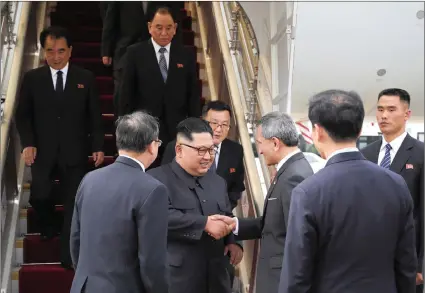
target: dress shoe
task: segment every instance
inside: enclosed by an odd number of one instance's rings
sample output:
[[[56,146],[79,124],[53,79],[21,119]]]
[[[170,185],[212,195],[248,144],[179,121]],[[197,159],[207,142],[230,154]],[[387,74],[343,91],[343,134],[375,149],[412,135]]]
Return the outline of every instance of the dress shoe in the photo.
[[[74,270],[74,267],[72,263],[68,262],[61,261],[61,265],[64,269],[69,270]]]
[[[51,227],[47,227],[49,228],[44,229],[41,232],[41,240],[44,241],[48,241],[52,239],[57,236],[58,236],[58,233]]]

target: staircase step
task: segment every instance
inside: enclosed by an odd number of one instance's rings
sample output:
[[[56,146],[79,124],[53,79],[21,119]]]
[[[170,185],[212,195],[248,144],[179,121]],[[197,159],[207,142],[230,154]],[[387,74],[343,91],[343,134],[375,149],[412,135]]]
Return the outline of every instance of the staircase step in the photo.
[[[112,67],[108,67],[104,66],[100,57],[96,58],[89,58],[71,57],[71,61],[75,64],[88,70],[92,72],[97,76],[112,76]],[[99,54],[100,56],[100,51]]]
[[[35,211],[32,207],[29,207],[26,212],[27,214],[27,233],[31,234],[40,233],[40,227],[38,223],[37,218]],[[63,218],[63,213],[64,209],[63,206],[56,206],[55,209],[55,227],[54,227],[56,232],[60,232],[62,228]],[[24,241],[24,262],[26,262],[25,259],[26,250],[25,247],[25,238]]]
[[[102,26],[83,26],[79,25],[72,28],[68,28],[70,36],[70,37],[73,41],[74,42],[101,42],[102,36]]]
[[[70,291],[74,275],[74,271],[70,270],[66,270],[59,265],[61,264],[39,264],[35,265],[23,265],[19,272],[19,293],[65,293]]]
[[[60,238],[56,237],[52,239],[44,242],[39,234],[34,234],[32,235],[26,235],[24,239],[24,263],[49,263],[60,262]]]
[[[96,78],[96,82],[98,90],[101,95],[112,95],[114,91],[114,84],[112,76],[97,76]],[[107,113],[111,113],[113,112],[109,112]]]

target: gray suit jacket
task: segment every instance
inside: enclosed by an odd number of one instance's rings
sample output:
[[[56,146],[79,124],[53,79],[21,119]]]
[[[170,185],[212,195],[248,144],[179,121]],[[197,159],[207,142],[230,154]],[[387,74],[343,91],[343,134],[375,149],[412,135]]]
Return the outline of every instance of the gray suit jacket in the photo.
[[[171,163],[153,169],[148,172],[167,186],[169,193],[169,220],[168,247],[170,271],[170,293],[230,293],[230,281],[227,268],[229,263],[229,258],[224,255],[225,245],[230,244],[236,244],[233,234],[219,240],[215,240],[204,231],[208,215],[220,214],[232,216],[226,186],[224,179],[215,173],[209,172],[203,176],[198,178],[198,181],[173,160]]]
[[[253,219],[239,219],[239,223],[238,240],[256,239],[261,237],[261,246],[256,279],[256,292],[265,293],[276,293],[278,290],[284,248],[285,244],[286,232],[292,189],[305,179],[313,174],[312,168],[302,153],[297,153],[286,161],[278,171],[267,194],[264,207],[263,216]]]
[[[280,280],[279,293],[390,293],[414,293],[417,264],[415,245],[413,214],[413,203],[406,184],[401,176],[366,160],[360,152],[348,152],[332,156],[323,169],[300,184],[293,190],[289,218],[285,256]]]
[[[72,286],[71,293],[89,292],[94,293],[168,293],[167,255],[168,193],[164,185],[145,173],[137,162],[125,157],[118,157],[114,164],[91,172],[83,179],[77,193],[71,229],[71,255],[76,270]]]

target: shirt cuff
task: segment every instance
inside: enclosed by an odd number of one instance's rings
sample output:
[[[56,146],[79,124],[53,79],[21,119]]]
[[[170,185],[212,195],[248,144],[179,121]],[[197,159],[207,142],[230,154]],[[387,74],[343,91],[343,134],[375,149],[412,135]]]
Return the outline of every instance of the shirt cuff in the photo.
[[[239,222],[237,217],[232,218],[235,220],[236,225],[234,231],[233,229],[233,234],[237,236],[238,235],[239,227]]]

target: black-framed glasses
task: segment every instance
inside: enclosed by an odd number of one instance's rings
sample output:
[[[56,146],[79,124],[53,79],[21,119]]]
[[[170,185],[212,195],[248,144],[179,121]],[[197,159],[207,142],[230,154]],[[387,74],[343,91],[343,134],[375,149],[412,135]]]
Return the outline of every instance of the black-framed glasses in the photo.
[[[162,140],[158,139],[153,140],[158,143],[158,147],[160,147],[162,144],[163,143]]]
[[[230,125],[226,123],[221,124],[217,122],[207,121],[213,130],[218,129],[216,128],[220,127],[224,130],[228,130],[230,129]]]
[[[200,156],[204,156],[207,152],[211,155],[215,155],[217,153],[218,149],[215,145],[210,148],[201,147],[201,148],[196,147],[186,144],[180,143],[180,145],[186,146],[198,151],[198,155]]]

